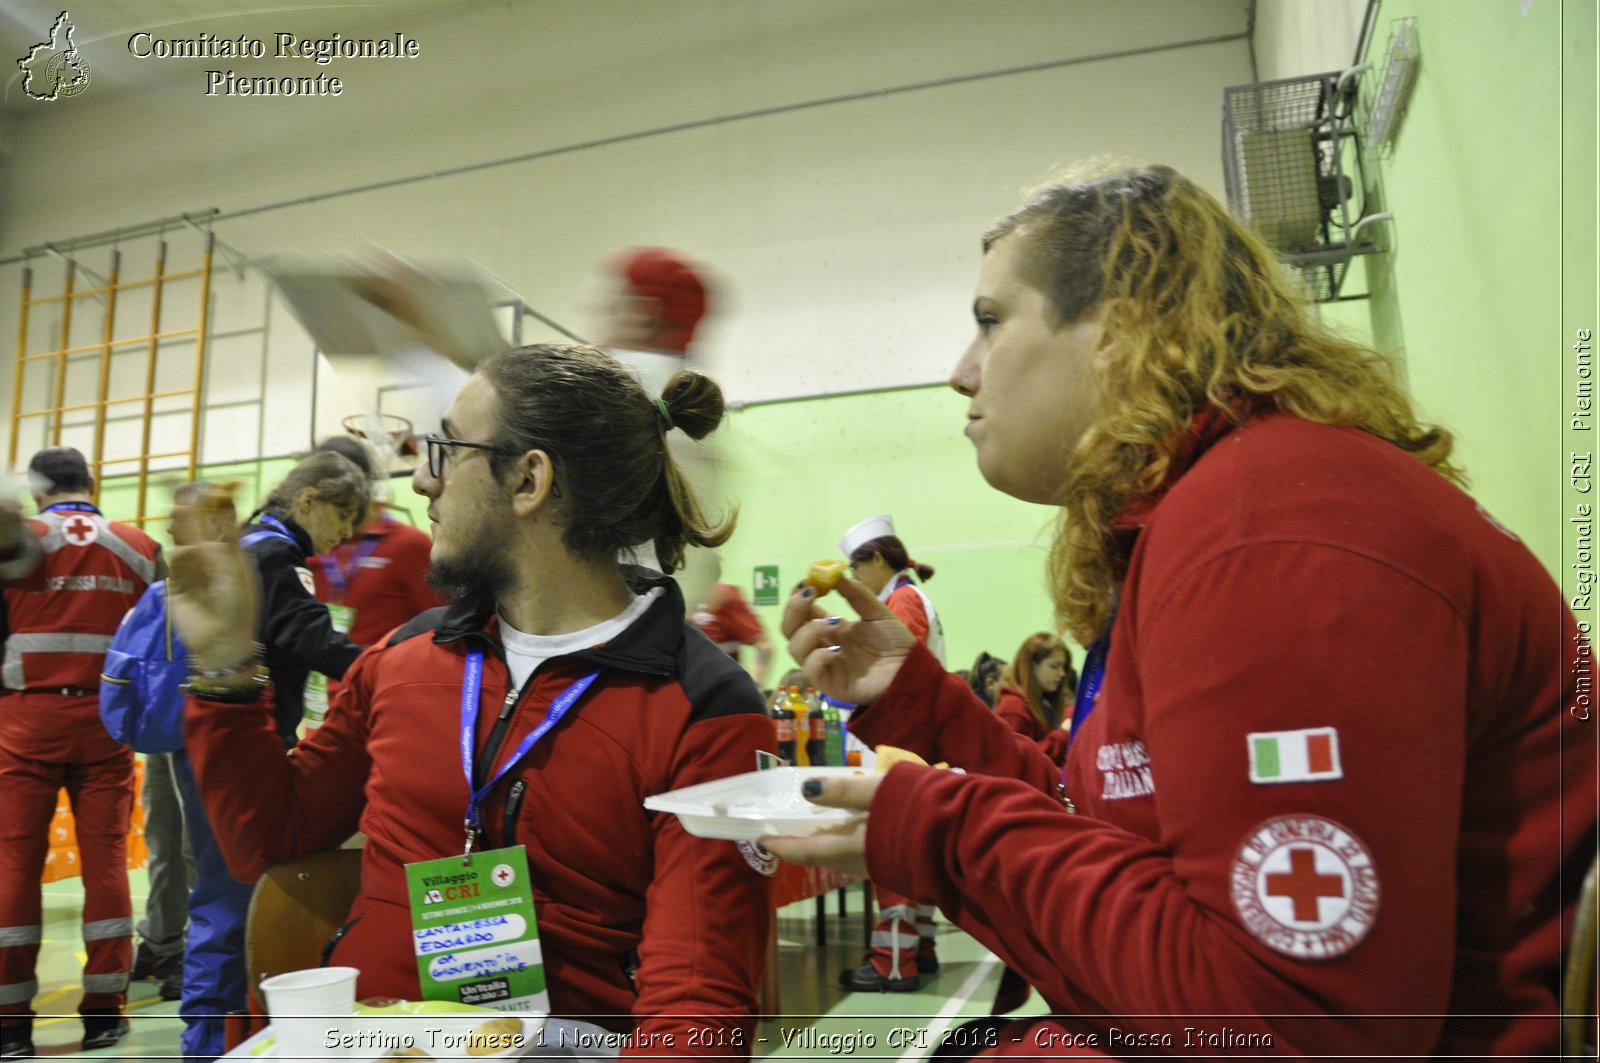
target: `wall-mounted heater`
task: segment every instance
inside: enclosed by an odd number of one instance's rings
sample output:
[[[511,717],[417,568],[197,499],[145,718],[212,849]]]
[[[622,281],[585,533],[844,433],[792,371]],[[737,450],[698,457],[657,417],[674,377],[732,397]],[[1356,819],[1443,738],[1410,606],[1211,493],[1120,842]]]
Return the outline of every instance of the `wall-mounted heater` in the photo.
[[[1254,228],[1298,273],[1315,302],[1337,301],[1351,258],[1380,250],[1361,231],[1379,216],[1364,217],[1351,209],[1352,195],[1365,187],[1360,178],[1361,154],[1354,116],[1360,68],[1344,71],[1225,88],[1223,100],[1223,159],[1228,201],[1236,216]]]

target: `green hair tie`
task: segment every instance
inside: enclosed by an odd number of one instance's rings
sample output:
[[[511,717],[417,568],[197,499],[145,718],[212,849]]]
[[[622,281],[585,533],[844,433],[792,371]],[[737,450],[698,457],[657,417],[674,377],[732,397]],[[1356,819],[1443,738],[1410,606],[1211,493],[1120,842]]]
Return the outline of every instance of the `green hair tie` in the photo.
[[[654,401],[659,413],[661,421],[663,425],[663,433],[672,430],[675,426],[673,419],[667,406],[662,398],[656,397]]]

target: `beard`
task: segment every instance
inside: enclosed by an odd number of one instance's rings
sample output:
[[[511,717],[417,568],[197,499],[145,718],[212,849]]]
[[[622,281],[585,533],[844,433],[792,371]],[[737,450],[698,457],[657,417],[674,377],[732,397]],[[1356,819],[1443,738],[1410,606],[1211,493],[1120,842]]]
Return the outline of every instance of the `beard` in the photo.
[[[483,521],[476,524],[469,540],[455,549],[452,556],[432,556],[425,578],[429,585],[455,602],[492,604],[519,581],[518,572],[506,545],[511,541],[510,528],[497,528],[494,521]]]

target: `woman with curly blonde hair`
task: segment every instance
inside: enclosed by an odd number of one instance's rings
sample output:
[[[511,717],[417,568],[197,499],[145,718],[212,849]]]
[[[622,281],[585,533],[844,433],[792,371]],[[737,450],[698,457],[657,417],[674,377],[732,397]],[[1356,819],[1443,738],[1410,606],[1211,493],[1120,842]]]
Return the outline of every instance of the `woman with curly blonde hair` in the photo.
[[[973,309],[979,331],[951,378],[969,402],[967,429],[984,479],[1007,495],[1063,508],[1049,572],[1063,627],[1090,646],[1064,769],[988,711],[855,582],[840,584],[859,621],[827,616],[803,590],[790,600],[783,626],[815,687],[858,705],[851,727],[867,742],[893,744],[966,769],[965,775],[900,763],[882,777],[809,781],[817,802],[871,813],[807,838],[763,840],[781,858],[843,868],[942,909],[1042,993],[1052,1015],[966,1028],[961,1043],[1001,1054],[1169,1053],[1532,1056],[1555,1054],[1562,946],[1595,845],[1596,730],[1574,716],[1586,637],[1535,556],[1461,489],[1446,432],[1421,423],[1386,358],[1321,329],[1268,249],[1210,196],[1170,168],[1150,167],[1097,174],[1046,189],[988,233]]]

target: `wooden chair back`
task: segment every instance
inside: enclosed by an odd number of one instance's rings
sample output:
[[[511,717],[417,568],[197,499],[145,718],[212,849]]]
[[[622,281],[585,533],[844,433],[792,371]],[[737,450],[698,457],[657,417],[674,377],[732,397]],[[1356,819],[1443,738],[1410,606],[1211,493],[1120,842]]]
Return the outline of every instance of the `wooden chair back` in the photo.
[[[362,849],[338,849],[311,853],[271,867],[256,884],[248,912],[245,935],[246,969],[251,998],[258,1013],[266,1012],[256,988],[263,979],[279,973],[322,966],[323,951],[336,931],[345,923],[359,887]]]
[[[1600,985],[1597,981],[1597,951],[1600,947],[1600,893],[1597,889],[1597,872],[1600,862],[1591,865],[1582,887],[1568,952],[1563,983],[1562,1012],[1562,1050],[1564,1059],[1595,1059],[1597,1038],[1596,1014],[1600,1007]]]

